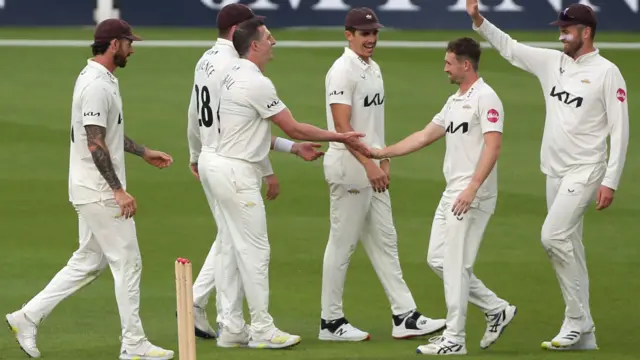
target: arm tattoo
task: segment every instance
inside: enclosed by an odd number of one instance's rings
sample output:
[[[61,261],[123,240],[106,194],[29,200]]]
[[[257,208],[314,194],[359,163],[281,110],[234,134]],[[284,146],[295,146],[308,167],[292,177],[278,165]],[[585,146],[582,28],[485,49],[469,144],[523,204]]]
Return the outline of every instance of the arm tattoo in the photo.
[[[126,152],[134,154],[142,157],[144,154],[146,150],[145,146],[141,145],[139,145],[129,138],[129,137],[125,136],[124,141],[124,149]]]
[[[116,174],[111,159],[109,151],[105,143],[106,131],[105,127],[94,125],[86,125],[85,128],[87,135],[88,147],[93,159],[94,163],[102,176],[113,190],[117,190],[123,187]]]

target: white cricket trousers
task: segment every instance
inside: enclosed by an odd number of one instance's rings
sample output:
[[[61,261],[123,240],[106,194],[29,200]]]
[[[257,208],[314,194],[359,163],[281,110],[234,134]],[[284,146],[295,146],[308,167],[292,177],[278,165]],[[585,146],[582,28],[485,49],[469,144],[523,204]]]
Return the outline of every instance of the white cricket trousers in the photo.
[[[347,185],[330,183],[330,216],[331,226],[328,242],[324,253],[321,304],[321,318],[329,322],[344,317],[342,302],[345,279],[350,260],[359,240],[368,256],[389,300],[393,315],[401,315],[416,309],[416,304],[404,279],[398,255],[397,236],[392,216],[391,201],[389,191],[377,194],[370,186],[354,190]]]
[[[606,172],[606,163],[588,165],[579,165],[563,177],[547,177],[546,185],[548,213],[541,230],[541,240],[555,270],[566,306],[565,317],[582,321],[585,331],[594,326],[590,311],[589,298],[589,280],[586,262],[586,255],[582,240],[584,214],[589,206],[593,206],[598,191]]]
[[[121,321],[123,345],[135,345],[145,338],[144,332],[139,314],[140,292],[140,282],[142,267],[141,256],[137,239],[134,219],[115,218],[120,214],[120,209],[114,200],[103,201],[75,206],[79,221],[79,248],[75,251],[65,267],[58,272],[45,288],[24,306],[23,310],[28,317],[37,323],[50,314],[60,302],[97,278],[108,265],[113,275],[116,299]]]
[[[432,225],[427,258],[428,265],[443,279],[445,298],[447,309],[446,328],[443,335],[459,343],[465,343],[466,335],[466,321],[469,301],[485,313],[492,313],[505,307],[509,304],[486,287],[473,273],[473,268],[484,233],[491,216],[489,212],[483,211],[477,208],[471,208],[467,213],[457,217],[452,212],[452,201],[443,197],[437,207]]]
[[[230,246],[230,241],[222,241],[221,239],[228,235],[228,231],[224,229],[224,222],[221,218],[219,209],[211,188],[210,189],[203,180],[202,185],[217,227],[217,233],[216,238],[193,285],[194,300],[194,304],[203,309],[207,307],[211,294],[219,285],[223,279],[230,281],[231,286],[238,291],[242,291],[239,277],[237,274],[229,278],[224,272],[223,262],[221,256],[223,246]],[[223,319],[227,313],[233,309],[229,308],[228,302],[221,291],[216,290],[216,323],[223,323]],[[243,295],[238,295],[234,298],[239,299],[241,308]],[[230,249],[224,249],[228,252],[233,251]]]
[[[270,246],[267,234],[266,214],[261,192],[262,177],[259,170],[253,164],[240,160],[228,158],[209,152],[203,152],[199,159],[199,174],[206,191],[217,204],[219,213],[219,221],[228,235],[217,239],[221,241],[220,263],[221,274],[216,274],[217,288],[229,306],[223,308],[222,324],[233,333],[239,333],[244,328],[244,321],[242,317],[242,301],[245,294],[251,317],[251,325],[249,330],[252,337],[259,337],[274,328],[273,319],[268,311],[269,301],[269,272]]]

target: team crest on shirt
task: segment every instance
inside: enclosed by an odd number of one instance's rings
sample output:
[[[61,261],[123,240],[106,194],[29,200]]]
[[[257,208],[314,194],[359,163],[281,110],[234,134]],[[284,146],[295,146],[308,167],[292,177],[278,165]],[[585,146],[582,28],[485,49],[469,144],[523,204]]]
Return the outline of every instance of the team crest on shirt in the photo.
[[[627,95],[624,89],[620,88],[619,88],[616,93],[616,95],[617,99],[621,102],[624,102],[626,99]]]
[[[492,123],[496,123],[499,121],[500,115],[498,111],[494,109],[490,109],[487,113],[487,120]]]

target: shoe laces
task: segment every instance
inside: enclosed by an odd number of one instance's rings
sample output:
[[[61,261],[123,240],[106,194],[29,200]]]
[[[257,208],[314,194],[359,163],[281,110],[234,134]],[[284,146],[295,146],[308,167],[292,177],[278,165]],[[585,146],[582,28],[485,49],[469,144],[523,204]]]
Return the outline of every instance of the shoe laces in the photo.
[[[428,340],[429,342],[430,343],[435,344],[437,345],[444,341],[444,336],[440,335],[432,337]]]

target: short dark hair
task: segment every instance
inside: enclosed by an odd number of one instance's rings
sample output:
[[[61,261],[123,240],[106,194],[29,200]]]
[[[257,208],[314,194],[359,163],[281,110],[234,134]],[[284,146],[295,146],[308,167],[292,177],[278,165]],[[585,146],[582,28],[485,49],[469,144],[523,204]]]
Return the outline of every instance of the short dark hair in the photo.
[[[232,40],[234,47],[238,53],[240,57],[245,57],[254,41],[259,41],[260,39],[261,33],[259,29],[264,23],[261,19],[257,18],[253,18],[240,23],[237,27],[233,34]]]
[[[463,37],[450,41],[447,46],[447,52],[451,52],[455,54],[458,60],[465,59],[470,61],[475,71],[479,71],[478,70],[481,54],[481,47],[479,43],[475,40],[471,38],[467,37]]]
[[[110,42],[98,42],[100,43],[95,43],[91,45],[92,53],[94,56],[99,55],[106,53],[106,52],[110,46]]]
[[[593,41],[595,39],[596,29],[596,25],[589,25],[579,24],[579,29],[582,31],[584,31],[587,27],[591,29],[590,38]]]

